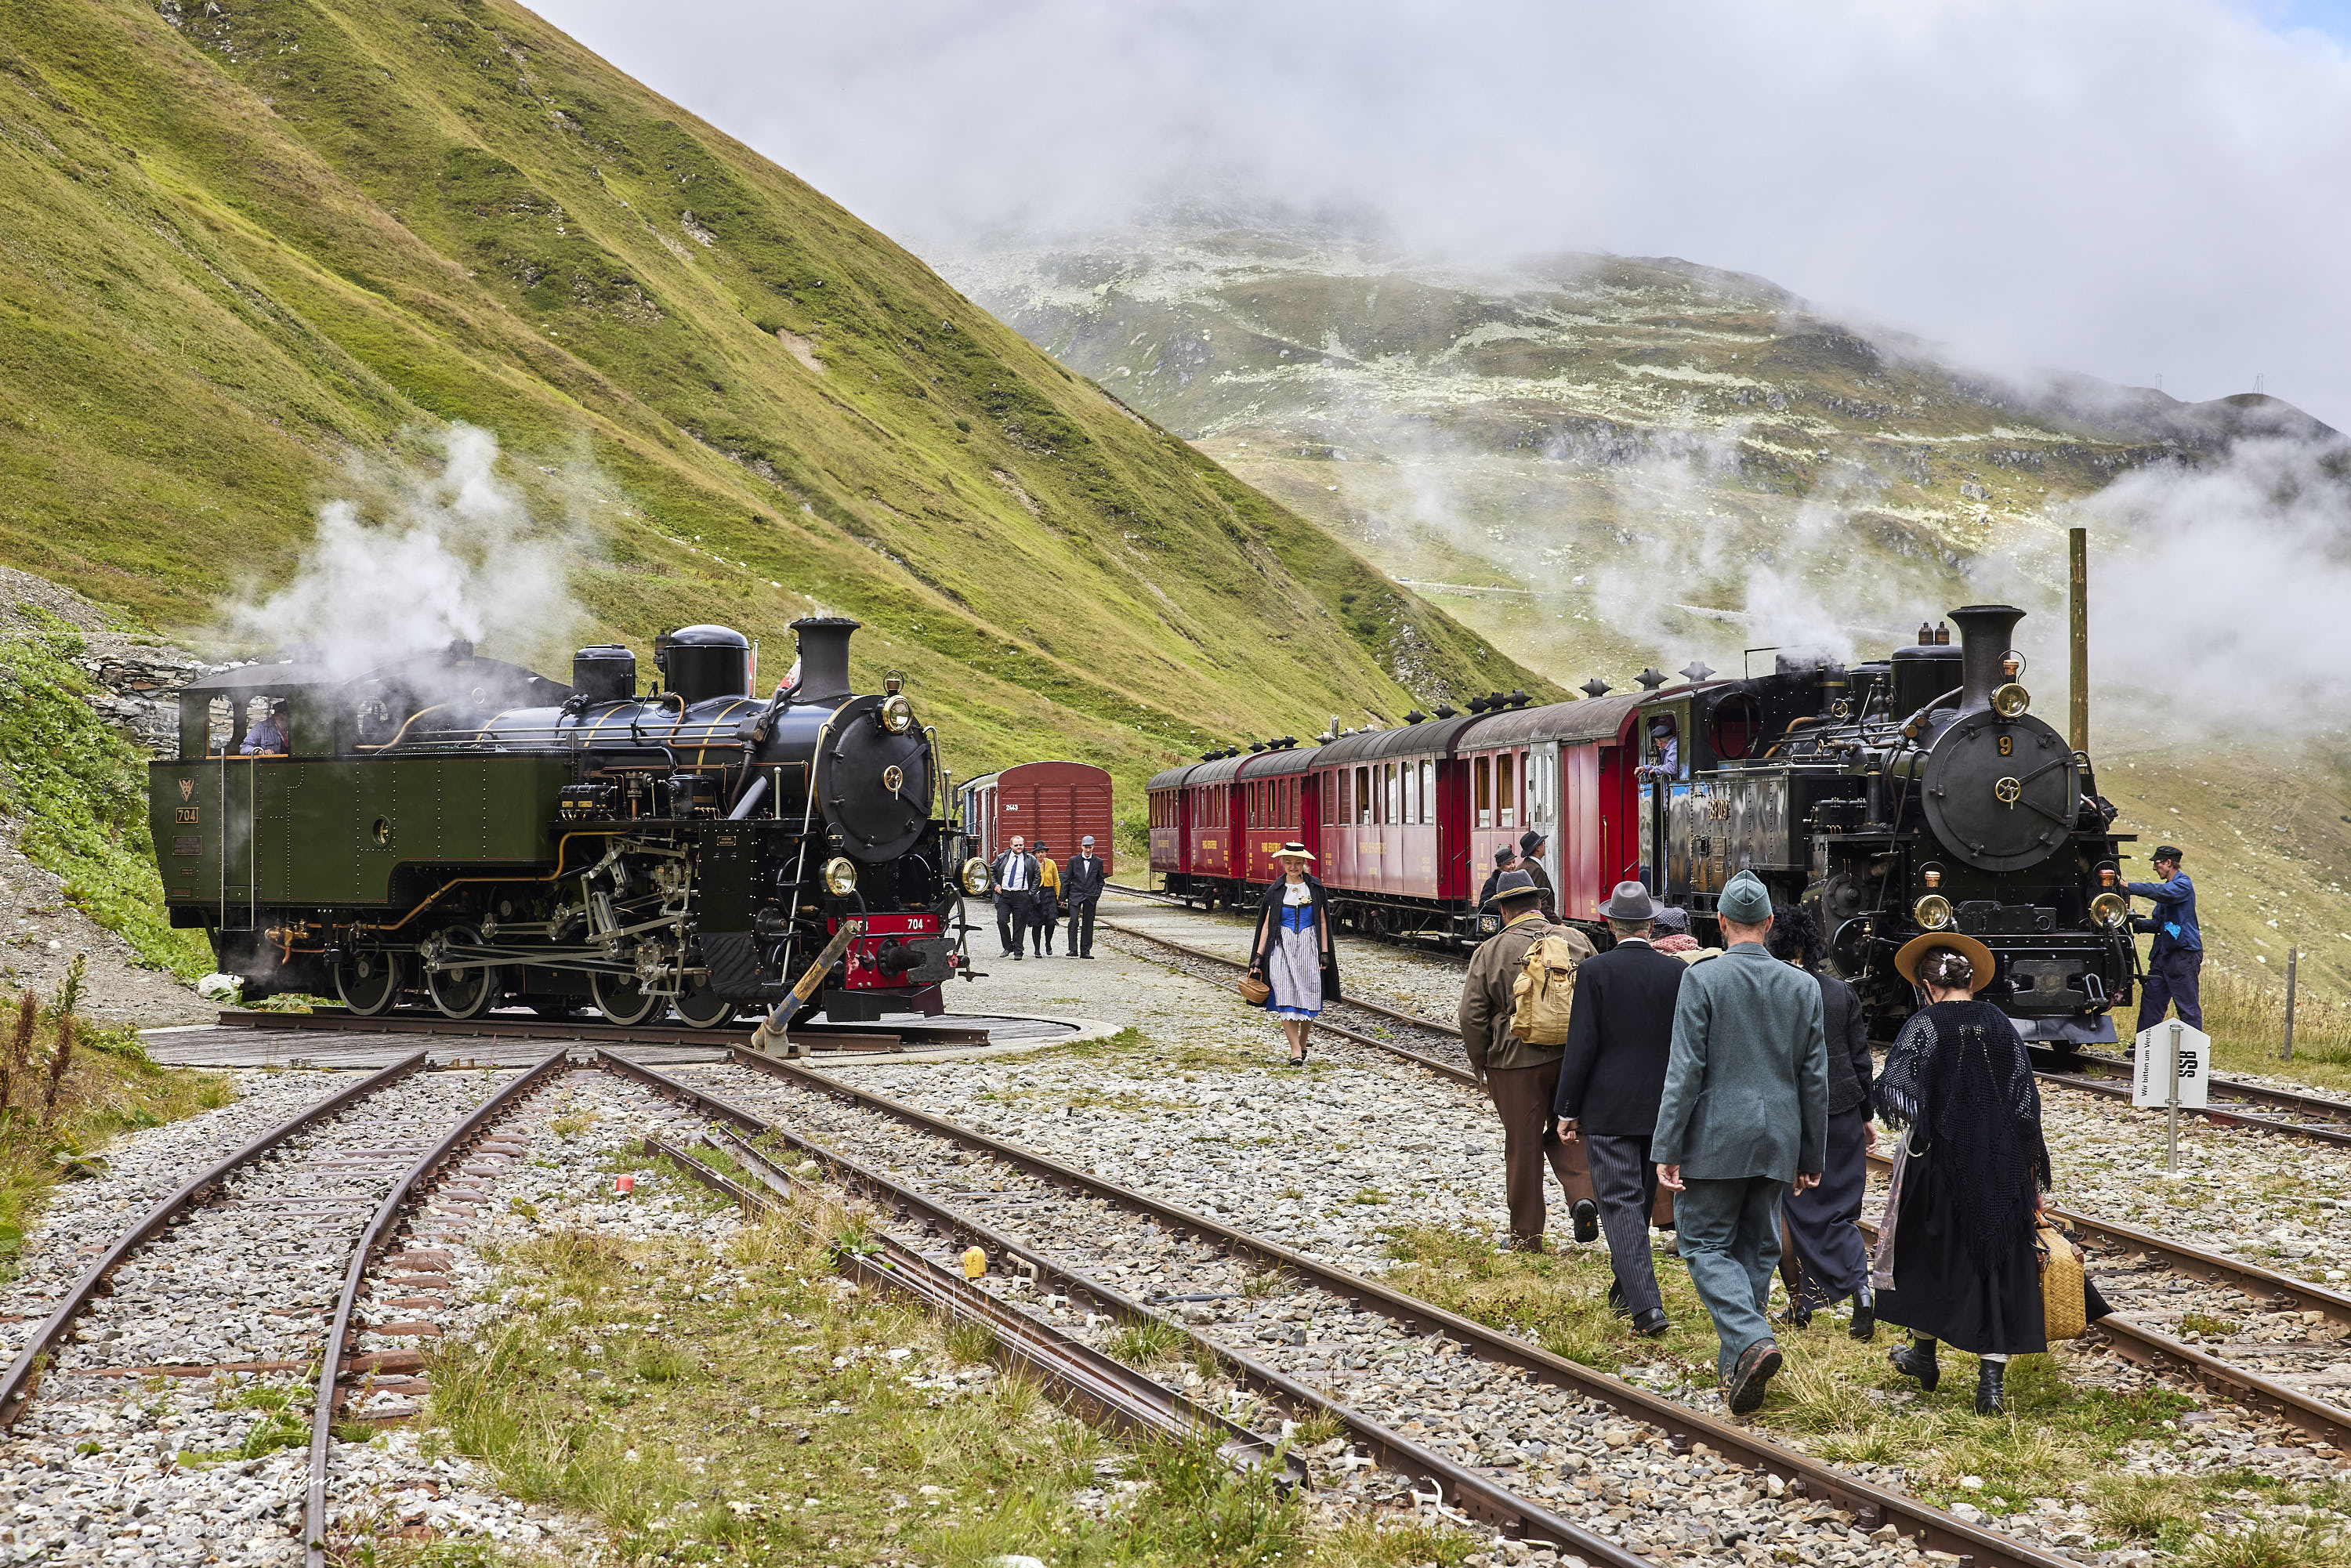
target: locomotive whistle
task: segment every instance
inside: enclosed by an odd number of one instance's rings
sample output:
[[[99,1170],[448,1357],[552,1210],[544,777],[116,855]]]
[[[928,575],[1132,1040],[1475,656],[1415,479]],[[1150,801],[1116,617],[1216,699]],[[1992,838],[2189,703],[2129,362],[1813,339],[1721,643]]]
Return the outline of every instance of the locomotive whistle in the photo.
[[[820,988],[825,976],[853,939],[863,934],[864,923],[857,919],[843,920],[834,934],[785,998],[753,1031],[749,1047],[765,1054],[786,1040],[786,1027],[791,1016]]]

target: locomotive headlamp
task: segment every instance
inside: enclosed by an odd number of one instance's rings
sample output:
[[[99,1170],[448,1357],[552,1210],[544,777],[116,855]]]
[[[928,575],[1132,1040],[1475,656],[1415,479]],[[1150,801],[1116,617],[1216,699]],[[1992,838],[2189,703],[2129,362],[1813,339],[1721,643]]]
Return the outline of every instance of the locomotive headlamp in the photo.
[[[2101,867],[2098,872],[2099,882],[2103,887],[2112,889],[2118,882],[2118,873],[2114,867]]]
[[[826,862],[822,872],[822,881],[828,892],[837,896],[847,896],[854,893],[857,887],[857,871],[855,865],[845,857],[836,856]]]
[[[903,734],[914,727],[914,717],[911,704],[904,695],[893,694],[885,698],[879,710],[880,720],[884,728],[893,734]]]
[[[1991,699],[1993,709],[2001,717],[2011,719],[2023,716],[2030,708],[2031,699],[2029,692],[2020,685],[2011,682],[1999,686],[1993,693]]]
[[[1931,890],[1939,888],[1942,873],[1939,868],[1928,867],[1922,872],[1922,879],[1925,886]]]
[[[1913,906],[1914,918],[1922,930],[1936,931],[1949,928],[1954,922],[1954,908],[1948,898],[1938,894],[1928,894],[1919,898]]]
[[[2094,921],[2109,929],[2119,929],[2128,921],[2129,906],[2127,900],[2120,894],[2109,892],[2098,894],[2090,904],[2090,913]]]
[[[992,879],[987,862],[977,856],[967,861],[961,869],[960,875],[961,885],[967,894],[976,896],[985,895],[989,892]]]

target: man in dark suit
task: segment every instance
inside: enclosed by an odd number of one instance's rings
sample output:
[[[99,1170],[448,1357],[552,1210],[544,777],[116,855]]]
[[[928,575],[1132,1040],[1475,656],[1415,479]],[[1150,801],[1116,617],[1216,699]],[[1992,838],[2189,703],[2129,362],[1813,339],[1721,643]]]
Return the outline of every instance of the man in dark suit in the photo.
[[[1580,965],[1554,1108],[1562,1142],[1583,1141],[1603,1228],[1606,1235],[1615,1278],[1610,1299],[1643,1335],[1662,1336],[1669,1326],[1654,1273],[1648,1236],[1658,1181],[1650,1153],[1671,1045],[1676,1005],[1687,966],[1651,947],[1648,935],[1659,909],[1642,883],[1620,882],[1600,911],[1615,939],[1614,947]]]
[[[1082,836],[1080,851],[1062,869],[1062,897],[1064,913],[1068,925],[1068,956],[1091,959],[1097,903],[1105,886],[1104,862],[1095,852],[1092,835]]]
[[[998,857],[990,870],[996,887],[995,903],[1000,940],[1004,943],[1005,955],[1019,960],[1023,958],[1027,935],[1033,919],[1040,870],[1037,858],[1027,852],[1024,837],[1014,836],[1007,852]]]

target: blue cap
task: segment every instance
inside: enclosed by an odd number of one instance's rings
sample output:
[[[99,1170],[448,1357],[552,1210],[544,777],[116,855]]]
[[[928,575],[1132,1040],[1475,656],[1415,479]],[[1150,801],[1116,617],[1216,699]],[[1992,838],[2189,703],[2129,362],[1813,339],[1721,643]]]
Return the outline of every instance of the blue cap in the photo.
[[[1760,925],[1772,915],[1772,904],[1770,893],[1763,883],[1750,872],[1741,871],[1727,883],[1718,901],[1718,915],[1744,925]]]

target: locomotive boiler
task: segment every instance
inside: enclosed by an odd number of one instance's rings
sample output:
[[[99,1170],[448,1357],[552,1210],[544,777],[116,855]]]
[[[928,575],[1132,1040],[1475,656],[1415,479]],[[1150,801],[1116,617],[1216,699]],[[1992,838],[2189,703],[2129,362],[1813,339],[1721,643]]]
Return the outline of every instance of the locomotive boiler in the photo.
[[[151,819],[172,922],[205,930],[223,971],[243,977],[247,999],[286,990],[334,995],[361,1015],[421,1001],[456,1019],[517,1004],[558,1019],[591,1008],[610,1023],[639,1025],[672,1012],[691,1028],[722,1028],[742,1008],[780,1001],[790,979],[857,921],[810,1005],[837,1020],[942,1010],[941,987],[961,966],[958,873],[946,824],[936,737],[893,678],[881,693],[856,694],[848,671],[853,620],[815,617],[796,622],[799,656],[796,683],[756,698],[747,639],[728,627],[687,626],[655,640],[656,688],[640,695],[634,654],[618,645],[580,649],[568,686],[460,644],[350,676],[303,662],[241,666],[192,684],[182,692],[180,757],[151,766]],[[265,705],[284,704],[287,741],[282,755],[242,756],[241,745]]]

